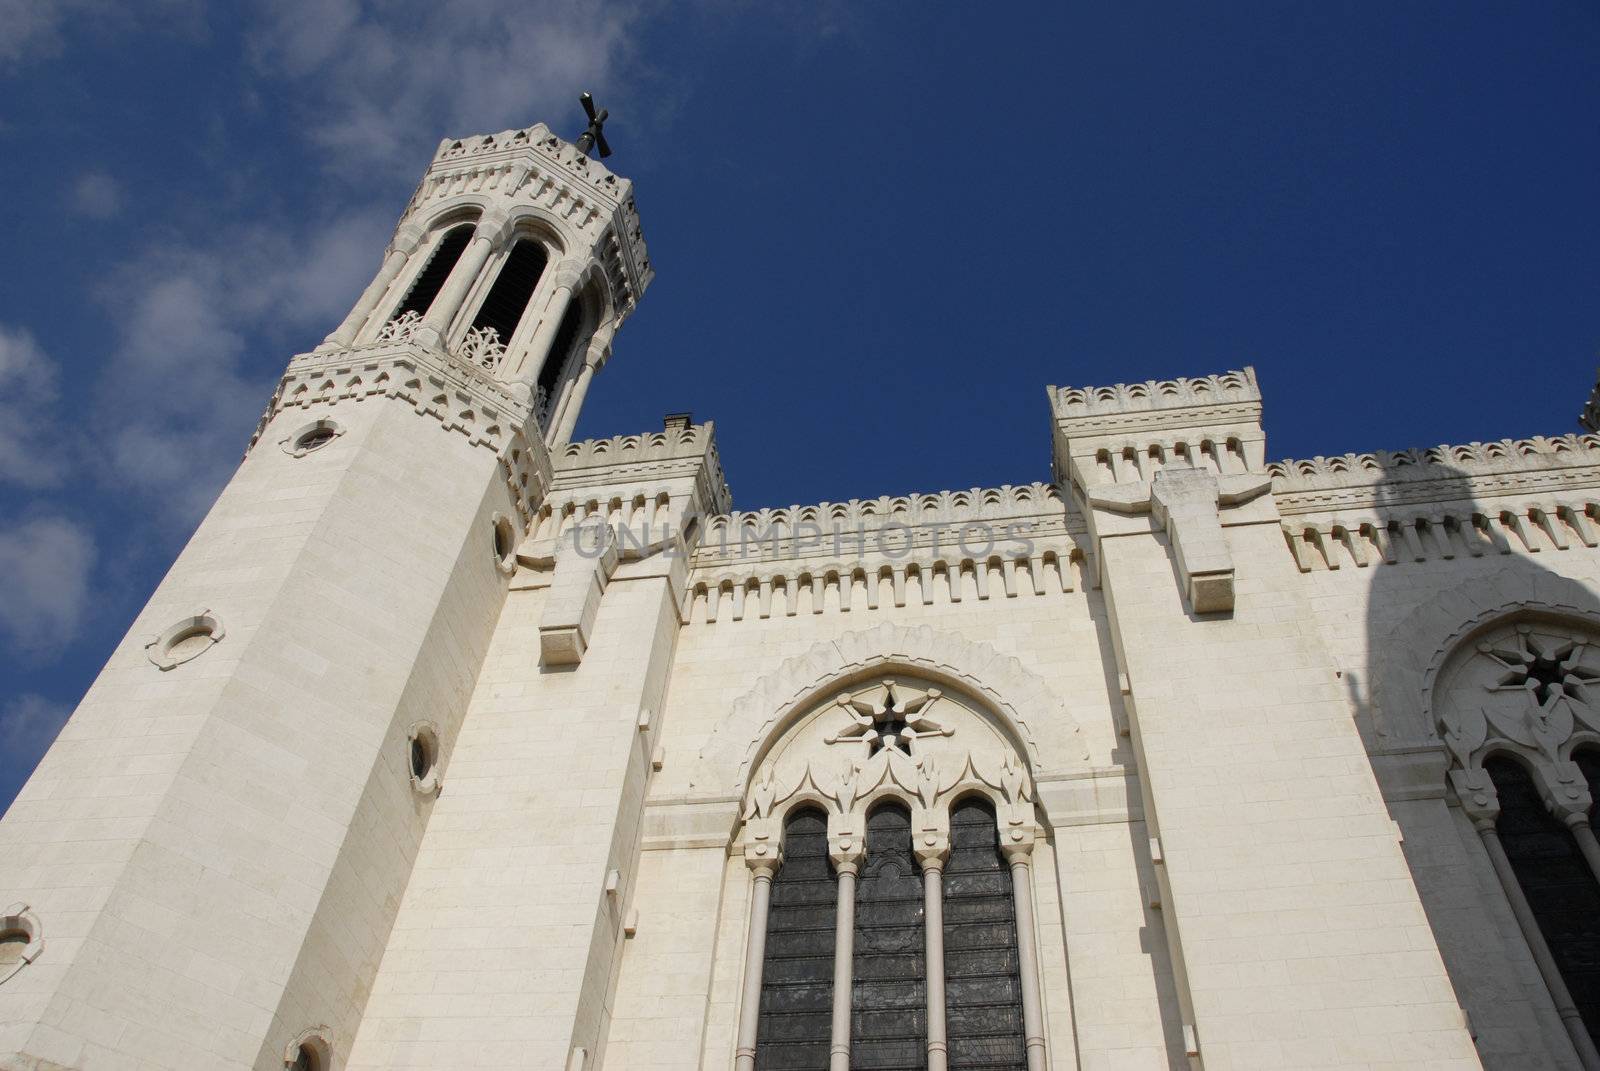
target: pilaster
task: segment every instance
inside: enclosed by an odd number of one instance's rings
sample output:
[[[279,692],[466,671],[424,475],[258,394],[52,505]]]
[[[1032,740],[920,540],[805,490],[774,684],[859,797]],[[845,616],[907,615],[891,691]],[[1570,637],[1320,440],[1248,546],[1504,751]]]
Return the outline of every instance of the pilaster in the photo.
[[[702,489],[725,496],[709,426],[686,426],[670,437],[633,436],[634,450],[612,440],[568,444],[555,459],[552,491],[517,553],[511,593],[452,761],[448,783],[423,846],[349,1066],[353,1071],[401,1066],[562,1067],[580,1050],[590,1070],[603,1066],[612,994],[628,934],[643,831],[643,801],[660,737],[667,680],[679,633],[679,606],[688,564],[681,540],[682,518],[703,510]],[[766,889],[779,858],[780,830],[761,823],[745,840],[756,884]],[[417,1003],[410,994],[470,983],[471,1000]],[[494,948],[483,948],[484,926],[494,926]]]
[[[1128,682],[1126,706],[1192,1065],[1235,1069],[1296,1067],[1312,1051],[1348,1065],[1406,1062],[1422,1051],[1439,1067],[1479,1066],[1341,685],[1282,535],[1264,465],[1260,394],[1250,369],[1201,379],[1053,391],[1057,471],[1070,479],[1090,527],[1118,660]]]

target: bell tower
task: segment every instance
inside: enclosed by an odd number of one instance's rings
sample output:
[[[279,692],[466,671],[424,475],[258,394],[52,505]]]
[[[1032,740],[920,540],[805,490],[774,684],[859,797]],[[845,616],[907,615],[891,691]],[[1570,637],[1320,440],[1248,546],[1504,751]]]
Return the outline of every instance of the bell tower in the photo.
[[[317,348],[319,354],[386,342],[414,342],[445,353],[500,384],[532,408],[546,443],[568,442],[592,377],[608,357],[612,338],[653,277],[629,181],[614,174],[540,124],[527,129],[440,143],[432,162],[401,218],[380,270],[342,324]]]
[[[653,277],[629,183],[540,124],[526,129],[442,142],[404,211],[377,274],[343,322],[315,349],[292,358],[240,465],[0,824],[0,887],[30,940],[19,966],[0,984],[0,1069],[115,1067],[254,1069],[339,1066],[347,1057],[516,565],[517,550],[553,482],[551,449],[569,441],[594,374],[607,362],[613,337]]]

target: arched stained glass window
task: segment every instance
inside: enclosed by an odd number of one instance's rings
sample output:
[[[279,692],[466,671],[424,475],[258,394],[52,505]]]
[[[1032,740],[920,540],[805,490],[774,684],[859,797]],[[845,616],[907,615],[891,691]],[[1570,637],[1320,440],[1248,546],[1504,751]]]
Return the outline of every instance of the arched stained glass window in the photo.
[[[474,223],[460,224],[446,232],[434,249],[427,263],[417,277],[392,318],[396,318],[408,312],[415,312],[420,316],[425,315],[470,241],[475,229]]]
[[[773,881],[768,919],[757,1038],[756,1067],[765,1071],[819,1071],[828,1067],[831,1036],[832,980],[836,906],[836,880],[829,864],[826,815],[820,810],[809,808],[791,814],[785,822],[783,837],[783,863]]]
[[[1501,809],[1495,828],[1519,884],[1589,1034],[1600,1044],[1600,888],[1569,831],[1549,813],[1530,772],[1520,763],[1507,757],[1492,757],[1483,763],[1496,788]]]
[[[493,329],[502,345],[509,343],[532,297],[546,265],[546,252],[541,243],[528,237],[515,242],[500,269],[493,285],[484,299],[472,323],[471,327]]]
[[[986,799],[974,795],[959,802],[951,811],[951,851],[943,875],[944,955],[949,1066],[954,1071],[1025,1071],[1027,1062],[1011,869],[1000,852],[995,811]]]
[[[910,812],[900,804],[879,804],[866,818],[866,856],[858,886],[855,912],[851,1038],[851,1067],[860,1071],[911,1071],[925,1067],[927,1022],[924,959],[924,907],[922,878],[912,855]]]

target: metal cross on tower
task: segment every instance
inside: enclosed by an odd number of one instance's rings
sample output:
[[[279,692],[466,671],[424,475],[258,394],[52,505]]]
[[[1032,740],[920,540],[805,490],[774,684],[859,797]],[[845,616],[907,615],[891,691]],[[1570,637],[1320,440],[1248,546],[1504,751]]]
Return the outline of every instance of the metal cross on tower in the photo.
[[[603,127],[608,117],[608,111],[602,108],[597,111],[592,96],[586,92],[580,94],[580,102],[589,120],[588,128],[577,138],[575,144],[580,153],[587,155],[598,146],[599,156],[602,160],[611,155],[611,150],[604,136]]]

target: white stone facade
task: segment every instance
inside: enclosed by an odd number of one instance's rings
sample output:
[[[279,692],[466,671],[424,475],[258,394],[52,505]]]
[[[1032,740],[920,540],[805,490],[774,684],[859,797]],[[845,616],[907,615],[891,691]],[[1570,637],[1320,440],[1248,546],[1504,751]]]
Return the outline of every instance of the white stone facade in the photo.
[[[1269,464],[1254,372],[1048,392],[1056,482],[733,513],[711,426],[670,415],[660,433],[569,442],[586,389],[652,274],[628,184],[539,127],[441,144],[373,283],[327,343],[292,360],[244,462],[1,823],[0,1069],[721,1069],[763,1066],[760,1012],[768,918],[790,817],[809,807],[826,816],[827,857],[845,906],[871,867],[867,818],[885,800],[905,808],[926,897],[924,963],[941,963],[952,806],[976,798],[994,814],[1013,927],[1021,1067],[1068,1069],[1600,1069],[1558,947],[1542,935],[1502,815],[1495,762],[1521,762],[1580,865],[1599,867],[1585,747],[1600,745],[1600,503],[1600,438],[1584,435]],[[822,953],[834,960],[829,1067],[850,1067],[853,925],[841,907]],[[518,241],[537,243],[539,263],[503,336],[481,312],[510,278]],[[926,971],[926,1066],[949,1067],[943,971]]]

